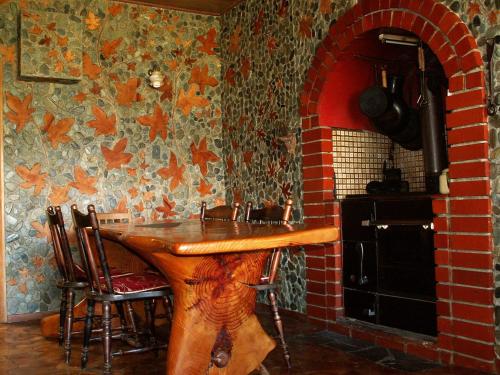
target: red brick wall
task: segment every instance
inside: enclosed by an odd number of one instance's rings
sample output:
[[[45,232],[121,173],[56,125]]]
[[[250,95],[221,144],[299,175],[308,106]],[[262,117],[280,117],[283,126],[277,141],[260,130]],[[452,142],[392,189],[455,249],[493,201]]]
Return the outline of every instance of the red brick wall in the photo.
[[[376,330],[362,330],[335,322],[343,315],[341,276],[342,264],[340,243],[306,248],[308,293],[308,315],[329,328],[352,336],[370,339],[382,345],[398,348],[407,352],[443,362],[495,372],[494,335],[494,289],[490,184],[490,166],[488,156],[488,132],[483,64],[475,39],[458,16],[445,6],[432,0],[415,1],[409,0],[364,0],[353,7],[331,27],[328,35],[319,46],[309,71],[300,100],[303,134],[302,138],[305,222],[340,223],[339,206],[334,197],[331,128],[319,125],[317,104],[328,73],[354,37],[367,31],[382,27],[402,28],[418,35],[438,57],[449,80],[449,95],[446,100],[446,125],[448,133],[450,172],[450,194],[435,196],[433,206],[436,217],[434,221],[435,228],[438,325],[437,343],[421,343],[382,333]]]

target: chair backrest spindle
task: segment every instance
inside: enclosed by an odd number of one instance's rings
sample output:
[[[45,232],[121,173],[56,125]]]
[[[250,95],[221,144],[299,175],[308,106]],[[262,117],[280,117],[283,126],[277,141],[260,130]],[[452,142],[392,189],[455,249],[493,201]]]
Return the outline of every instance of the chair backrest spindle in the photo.
[[[87,228],[91,228],[94,239],[95,247],[97,252],[99,263],[107,290],[112,292],[112,281],[107,260],[99,230],[99,222],[94,205],[88,205],[88,214],[83,214],[78,210],[76,205],[71,205],[73,220],[78,239],[78,245],[82,259],[82,263],[88,278],[92,280],[91,287],[91,291],[97,291],[100,295],[102,292],[98,269],[92,250],[89,237],[87,232]]]
[[[236,202],[233,206],[227,205],[217,206],[208,210],[206,202],[202,202],[201,206],[200,217],[200,221],[235,221],[237,220],[240,208],[240,204]]]
[[[253,209],[253,205],[252,202],[247,202],[245,213],[245,221],[248,222],[267,223],[280,224],[286,224],[290,222],[293,206],[293,202],[291,199],[287,199],[283,207],[276,205],[259,209]],[[272,253],[265,271],[261,278],[262,281],[271,284],[275,282],[280,264],[281,256],[281,249],[275,249]]]
[[[291,199],[287,199],[285,203],[284,207],[276,205],[271,206],[258,209],[253,209],[253,205],[252,202],[248,202],[246,206],[245,215],[245,222],[257,222],[270,223],[285,224],[289,222],[291,217],[292,211],[293,202]]]
[[[50,206],[47,210],[47,217],[50,233],[51,231],[52,243],[59,272],[64,281],[75,281],[74,264],[68,239],[65,228],[64,221],[60,205],[55,207]]]

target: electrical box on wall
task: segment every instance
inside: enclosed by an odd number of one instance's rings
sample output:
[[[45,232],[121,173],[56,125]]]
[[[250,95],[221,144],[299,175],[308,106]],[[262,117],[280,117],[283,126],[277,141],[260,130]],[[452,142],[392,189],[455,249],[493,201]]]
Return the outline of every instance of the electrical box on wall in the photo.
[[[50,80],[65,83],[73,83],[82,79],[82,29],[81,20],[74,15],[52,12],[28,11],[21,11],[20,20],[19,55],[19,74],[22,79],[43,81]]]

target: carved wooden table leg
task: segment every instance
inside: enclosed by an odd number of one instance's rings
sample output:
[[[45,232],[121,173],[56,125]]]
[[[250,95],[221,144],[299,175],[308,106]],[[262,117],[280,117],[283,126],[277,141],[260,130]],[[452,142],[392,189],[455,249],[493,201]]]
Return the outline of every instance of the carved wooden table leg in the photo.
[[[259,280],[263,265],[269,253],[265,252],[240,254],[201,256],[176,256],[163,252],[151,253],[152,262],[168,277],[174,291],[174,315],[167,357],[167,375],[229,374],[234,375],[245,375],[258,368],[269,352],[275,347],[275,343],[264,331],[254,313],[256,291],[245,284],[256,284]]]

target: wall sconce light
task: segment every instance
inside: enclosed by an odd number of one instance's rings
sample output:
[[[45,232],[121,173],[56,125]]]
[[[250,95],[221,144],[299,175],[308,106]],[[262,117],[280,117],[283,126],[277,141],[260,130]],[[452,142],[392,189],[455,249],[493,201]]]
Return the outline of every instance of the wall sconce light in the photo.
[[[157,89],[161,87],[163,83],[164,77],[164,76],[160,71],[158,65],[154,64],[156,65],[153,65],[152,69],[148,71],[149,79],[149,85],[154,88]]]

